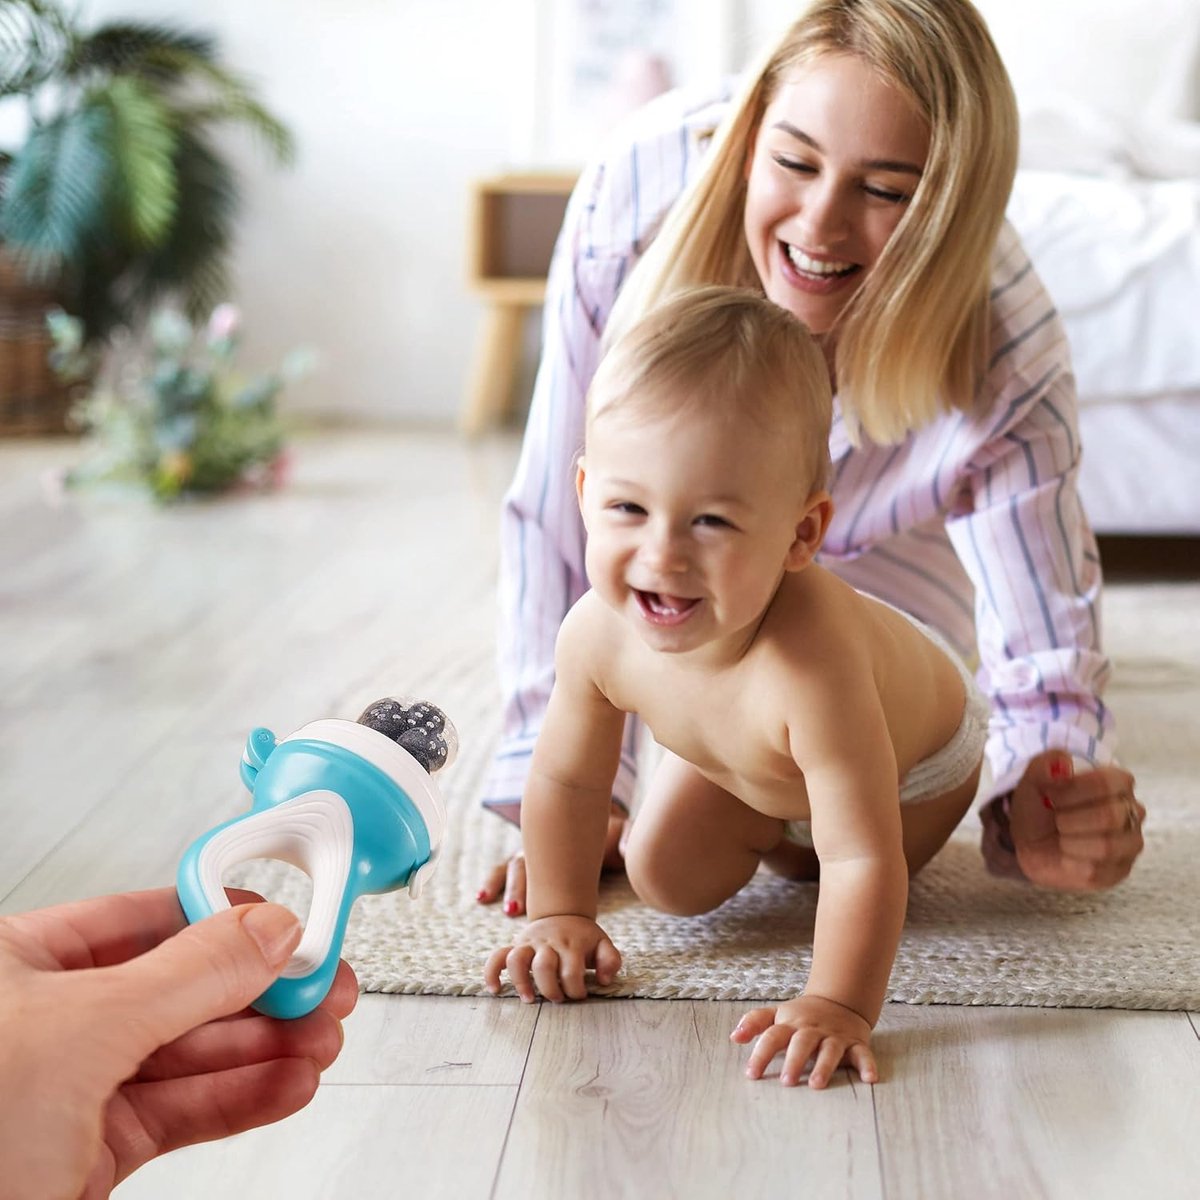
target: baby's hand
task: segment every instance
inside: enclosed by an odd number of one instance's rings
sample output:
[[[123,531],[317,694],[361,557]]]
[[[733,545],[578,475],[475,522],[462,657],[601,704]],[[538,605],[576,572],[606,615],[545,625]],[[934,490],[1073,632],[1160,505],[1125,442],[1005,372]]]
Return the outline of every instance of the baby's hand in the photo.
[[[746,1014],[731,1034],[732,1042],[744,1044],[758,1037],[747,1067],[747,1076],[758,1080],[777,1054],[786,1053],[779,1081],[786,1086],[798,1085],[804,1068],[811,1058],[816,1060],[807,1080],[811,1088],[820,1089],[827,1085],[834,1071],[844,1063],[854,1067],[864,1082],[875,1083],[878,1079],[877,1065],[869,1046],[871,1027],[859,1014],[835,1002],[817,996],[801,996],[774,1008],[758,1008]]]
[[[601,927],[589,918],[575,915],[555,915],[534,920],[518,934],[512,945],[504,946],[489,955],[483,976],[489,993],[498,994],[501,988],[501,973],[506,967],[513,986],[523,1001],[532,1003],[538,992],[547,999],[558,1002],[568,999],[586,999],[585,970],[594,967],[597,983],[609,984],[621,967],[621,956]]]

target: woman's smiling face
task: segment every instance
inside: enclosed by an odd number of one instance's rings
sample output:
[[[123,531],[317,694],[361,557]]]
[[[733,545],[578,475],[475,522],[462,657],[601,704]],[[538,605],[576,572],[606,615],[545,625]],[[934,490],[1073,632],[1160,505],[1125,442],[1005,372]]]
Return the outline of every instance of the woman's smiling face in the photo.
[[[929,150],[929,129],[909,98],[854,55],[840,54],[820,57],[787,73],[766,109],[748,158],[744,230],[751,255],[767,297],[800,318],[816,336],[826,334],[871,270],[903,216],[921,178]]]

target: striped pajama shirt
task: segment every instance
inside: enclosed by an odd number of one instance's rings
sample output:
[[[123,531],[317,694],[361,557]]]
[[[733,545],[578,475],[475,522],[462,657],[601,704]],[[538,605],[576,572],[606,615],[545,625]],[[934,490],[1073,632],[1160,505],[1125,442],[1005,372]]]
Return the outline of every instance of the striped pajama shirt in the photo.
[[[1076,489],[1080,452],[1074,383],[1064,330],[1014,231],[1006,223],[994,253],[990,358],[980,405],[970,414],[946,413],[896,446],[850,445],[836,402],[830,443],[835,514],[819,560],[847,581],[935,626],[968,658],[978,652],[978,680],[992,707],[986,754],[993,779],[986,798],[1012,789],[1032,755],[1054,746],[1096,765],[1113,760],[1113,721],[1100,697],[1110,669],[1100,643],[1100,562]],[[553,650],[560,621],[586,587],[583,528],[574,491],[574,464],[583,442],[586,391],[596,367],[604,325],[623,281],[702,158],[707,139],[728,108],[728,90],[718,97],[672,92],[644,108],[583,175],[572,196],[550,269],[543,329],[543,349],[519,464],[503,507],[501,533],[499,668],[503,700],[501,740],[484,793],[484,804],[502,806],[518,803],[553,681]],[[628,807],[635,785],[637,722],[629,720],[613,797]]]

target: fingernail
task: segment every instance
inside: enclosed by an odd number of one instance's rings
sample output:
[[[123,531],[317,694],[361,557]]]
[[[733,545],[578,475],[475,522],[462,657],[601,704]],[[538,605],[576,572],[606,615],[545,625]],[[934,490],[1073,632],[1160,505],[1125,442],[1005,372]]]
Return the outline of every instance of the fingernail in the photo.
[[[1044,808],[1053,811],[1054,807],[1053,803],[1049,796],[1045,795],[1041,797]]]
[[[478,891],[476,898],[477,902],[485,902],[489,896],[489,891],[485,888],[483,888]]]
[[[514,900],[507,900],[504,905],[504,910],[505,914],[510,916],[518,914],[518,903]]]
[[[287,909],[273,904],[253,904],[247,910],[242,919],[243,928],[249,933],[261,950],[268,963],[276,967],[285,962],[299,941],[302,933],[302,927],[297,917]]]
[[[1071,771],[1071,765],[1067,760],[1057,759],[1051,764],[1050,773],[1052,779],[1059,780],[1069,778]]]

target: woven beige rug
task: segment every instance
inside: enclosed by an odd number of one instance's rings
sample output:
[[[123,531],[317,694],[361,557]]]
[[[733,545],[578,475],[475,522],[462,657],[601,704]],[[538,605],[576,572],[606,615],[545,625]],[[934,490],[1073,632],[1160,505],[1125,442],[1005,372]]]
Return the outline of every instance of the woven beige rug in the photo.
[[[912,885],[906,930],[891,977],[890,999],[913,1003],[1200,1009],[1200,584],[1110,586],[1105,599],[1106,639],[1115,664],[1109,699],[1121,725],[1123,758],[1137,776],[1139,796],[1147,806],[1146,849],[1129,880],[1110,892],[1094,895],[1061,895],[989,877],[978,852],[978,820],[972,816]],[[515,926],[496,906],[481,907],[474,898],[487,869],[517,846],[516,831],[475,801],[498,728],[491,650],[492,614],[481,610],[445,661],[426,663],[407,688],[440,704],[457,723],[463,749],[442,785],[452,814],[441,868],[418,902],[401,893],[359,901],[343,949],[366,991],[471,995],[482,993],[482,963]],[[762,874],[721,909],[700,918],[668,917],[641,906],[623,879],[605,882],[600,920],[624,956],[624,969],[607,996],[765,1000],[788,998],[800,991],[809,965],[816,893],[814,885],[797,885]],[[256,883],[274,898],[295,902],[295,879],[259,875]]]

